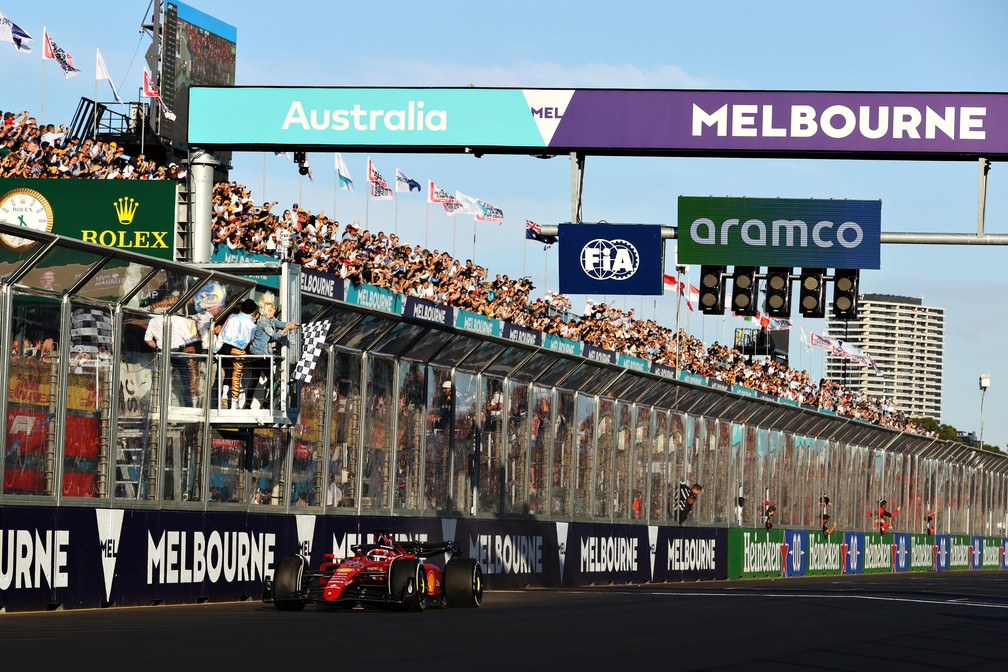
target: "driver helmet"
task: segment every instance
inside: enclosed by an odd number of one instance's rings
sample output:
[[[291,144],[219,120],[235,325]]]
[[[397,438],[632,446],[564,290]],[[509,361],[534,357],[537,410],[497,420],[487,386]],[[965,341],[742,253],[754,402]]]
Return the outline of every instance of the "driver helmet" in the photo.
[[[373,548],[368,551],[366,558],[370,561],[375,562],[382,561],[388,558],[389,554],[388,550],[384,548]]]

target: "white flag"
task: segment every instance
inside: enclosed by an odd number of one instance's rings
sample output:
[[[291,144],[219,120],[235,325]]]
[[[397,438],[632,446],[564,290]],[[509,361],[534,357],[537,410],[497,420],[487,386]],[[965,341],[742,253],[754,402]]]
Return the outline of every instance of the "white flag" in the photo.
[[[465,214],[478,215],[483,213],[482,209],[478,204],[478,199],[466,195],[459,191],[456,191],[456,199],[462,207],[462,213]]]
[[[0,12],[0,41],[12,43],[17,51],[25,53],[30,53],[31,49],[28,43],[34,38]]]
[[[335,168],[338,180],[338,188],[345,190],[354,191],[353,182],[349,174],[348,168],[340,152],[335,153]]]
[[[96,47],[96,81],[107,80],[111,87],[117,103],[123,103],[118,94],[103,58],[98,49]]]

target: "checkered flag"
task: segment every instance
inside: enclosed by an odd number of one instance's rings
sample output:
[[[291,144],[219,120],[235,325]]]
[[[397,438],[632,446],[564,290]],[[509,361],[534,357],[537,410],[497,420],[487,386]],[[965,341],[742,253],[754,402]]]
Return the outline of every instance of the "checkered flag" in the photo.
[[[302,336],[303,348],[301,357],[295,367],[293,377],[306,383],[310,382],[319,356],[321,353],[322,347],[330,327],[330,320],[322,320],[302,325]]]
[[[73,345],[86,346],[85,349],[96,353],[98,344],[110,345],[112,341],[112,319],[109,311],[96,308],[74,309],[71,318],[71,341]]]

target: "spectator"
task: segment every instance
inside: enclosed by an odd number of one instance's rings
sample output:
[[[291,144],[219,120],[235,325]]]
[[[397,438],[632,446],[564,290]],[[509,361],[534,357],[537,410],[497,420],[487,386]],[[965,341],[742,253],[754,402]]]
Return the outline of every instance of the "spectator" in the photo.
[[[765,501],[764,505],[765,507],[763,516],[765,529],[770,531],[774,526],[774,517],[777,512],[777,508],[768,501]]]
[[[691,487],[686,481],[682,481],[679,486],[676,511],[679,525],[683,526],[694,506],[698,497],[703,491],[703,486],[698,483],[694,483]]]
[[[195,357],[200,341],[196,322],[191,318],[181,315],[175,314],[170,316],[170,340],[171,368],[180,377],[179,397],[183,406],[192,407],[194,401],[198,396],[199,365]],[[164,352],[163,343],[164,317],[163,313],[156,313],[149,321],[145,332],[144,339],[148,346],[162,353]],[[161,309],[166,311],[174,301],[169,300]]]
[[[901,511],[898,505],[895,511],[890,512],[887,508],[888,505],[887,500],[883,499],[879,501],[878,507],[875,513],[875,519],[874,524],[875,528],[879,530],[880,535],[884,534],[889,531],[892,525],[892,519]],[[867,516],[873,516],[872,512],[868,512]]]
[[[274,293],[266,291],[258,299],[258,316],[254,336],[248,346],[248,354],[256,356],[249,360],[247,367],[250,375],[244,408],[249,409],[258,386],[260,376],[265,376],[267,386],[271,383],[270,372],[273,368],[272,358],[274,345],[285,337],[287,333],[299,327],[299,323],[285,322],[275,317],[276,310]],[[261,407],[272,406],[272,389],[268,386]]]
[[[223,381],[229,381],[229,397],[223,395],[220,401],[222,409],[237,408],[241,389],[241,383],[246,349],[255,336],[258,305],[251,299],[245,299],[241,304],[241,311],[230,315],[225,322],[215,343],[215,352],[225,356],[222,363]]]

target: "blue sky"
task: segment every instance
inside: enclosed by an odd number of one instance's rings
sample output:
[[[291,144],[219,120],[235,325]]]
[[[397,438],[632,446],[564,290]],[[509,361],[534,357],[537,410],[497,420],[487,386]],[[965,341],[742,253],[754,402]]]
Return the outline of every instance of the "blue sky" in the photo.
[[[1008,4],[999,0],[950,2],[915,1],[822,3],[798,2],[560,2],[306,3],[279,10],[276,2],[191,0],[189,4],[238,28],[237,84],[249,85],[372,86],[462,86],[923,91],[1008,91]],[[429,179],[503,208],[505,224],[474,227],[469,218],[448,219],[413,193],[393,202],[364,202],[365,154],[344,154],[358,191],[333,193],[332,155],[310,155],[315,180],[299,179],[293,164],[270,154],[236,154],[233,177],[249,186],[257,200],[299,201],[313,212],[323,210],[345,222],[356,218],[373,229],[397,230],[402,238],[471,257],[494,273],[531,275],[538,291],[557,288],[555,255],[523,239],[524,218],[548,224],[570,220],[571,167],[565,156],[546,160],[514,156],[374,155],[373,160],[387,178],[400,169],[422,183]],[[882,199],[882,231],[972,233],[977,231],[977,163],[895,161],[594,157],[586,159],[583,220],[674,224],[678,195]],[[1000,272],[1008,258],[1004,247],[883,245],[881,270],[862,272],[861,291],[912,296],[947,310],[943,421],[967,431],[980,431],[979,374],[990,373],[992,382],[984,404],[984,441],[1004,447],[1008,444],[1008,365],[1000,347],[1008,314],[998,303],[1008,286]],[[42,114],[41,26],[73,56],[82,74],[67,81],[51,61],[45,68],[45,118],[68,124],[81,96],[94,97],[94,49],[99,48],[124,98],[136,100],[148,41],[139,32],[149,0],[104,0],[99,4],[63,0],[0,0],[0,11],[36,37],[28,55],[0,43],[0,65],[5,83],[0,109],[26,109]],[[1008,234],[1008,166],[995,162],[988,181],[986,233]],[[693,315],[688,328],[708,341],[729,336],[743,321]],[[674,326],[674,299],[629,297],[624,305]],[[795,342],[791,361],[818,376],[822,369],[820,350],[809,356]],[[806,332],[823,332],[825,321],[796,319]],[[104,81],[98,98],[112,99]]]

